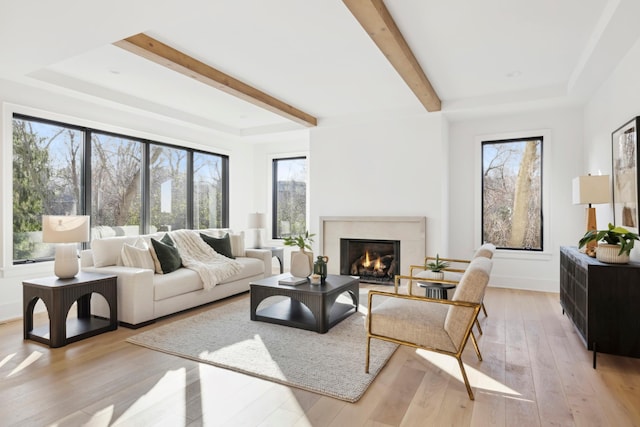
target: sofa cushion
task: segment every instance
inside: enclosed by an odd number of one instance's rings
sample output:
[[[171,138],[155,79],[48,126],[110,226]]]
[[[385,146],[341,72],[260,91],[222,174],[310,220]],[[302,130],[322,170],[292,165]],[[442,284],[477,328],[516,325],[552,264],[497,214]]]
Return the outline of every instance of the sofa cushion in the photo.
[[[234,257],[244,257],[246,256],[244,240],[244,231],[237,234],[229,233],[231,243],[231,247],[232,253]]]
[[[203,283],[199,275],[196,271],[185,268],[180,268],[170,273],[159,275],[154,275],[153,281],[154,285],[154,300],[157,301],[200,290],[203,290]]]
[[[121,252],[122,247],[125,243],[134,244],[138,238],[137,236],[123,236],[119,237],[112,237],[101,239],[96,239],[92,240],[91,244],[94,266],[97,267],[103,267],[116,265]]]
[[[222,281],[221,284],[228,283],[258,275],[264,275],[264,261],[255,258],[243,257],[239,257],[235,259],[243,266],[241,270],[236,274]]]
[[[134,246],[124,242],[121,252],[121,258],[123,266],[155,270],[155,265],[148,246],[144,239],[141,237],[136,240]]]
[[[161,274],[165,274],[173,272],[181,267],[182,263],[178,250],[175,246],[173,241],[169,235],[167,233],[161,240],[157,240],[151,237],[151,242],[153,250],[151,254],[154,260],[156,273]]]
[[[235,256],[233,256],[231,248],[231,243],[229,233],[227,233],[221,238],[212,237],[207,235],[203,233],[200,233],[200,237],[219,254],[232,259],[235,259]]]

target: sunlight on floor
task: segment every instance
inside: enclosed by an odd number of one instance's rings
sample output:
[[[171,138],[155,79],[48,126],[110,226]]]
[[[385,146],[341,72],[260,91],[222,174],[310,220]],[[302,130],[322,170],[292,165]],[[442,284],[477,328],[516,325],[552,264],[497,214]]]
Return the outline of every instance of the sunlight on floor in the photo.
[[[171,419],[186,419],[186,406],[185,395],[183,391],[186,387],[186,371],[184,367],[180,369],[166,372],[164,376],[146,393],[136,400],[114,423],[118,423],[130,418],[134,418],[136,415],[153,407],[159,407],[163,414],[171,414]],[[182,392],[176,393],[177,390]]]
[[[41,357],[42,357],[43,353],[36,351],[34,351],[19,365],[10,373],[6,377],[10,377],[19,372],[25,369],[36,361]],[[4,364],[4,359],[3,362]]]
[[[0,363],[0,368],[2,367],[12,359],[16,354],[17,353],[12,353],[4,358]]]
[[[468,365],[464,364],[472,388],[509,396],[521,396],[521,394],[487,375]],[[455,358],[444,354],[419,349],[415,352],[421,357],[462,383],[462,375],[458,363]]]

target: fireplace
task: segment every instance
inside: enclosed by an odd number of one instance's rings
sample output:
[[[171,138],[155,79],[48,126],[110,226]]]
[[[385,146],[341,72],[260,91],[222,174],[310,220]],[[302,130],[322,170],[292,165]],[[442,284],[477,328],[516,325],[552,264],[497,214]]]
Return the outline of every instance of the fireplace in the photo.
[[[359,276],[361,282],[375,283],[380,284],[393,284],[395,276],[400,274],[400,240],[383,240],[340,238],[340,274]]]

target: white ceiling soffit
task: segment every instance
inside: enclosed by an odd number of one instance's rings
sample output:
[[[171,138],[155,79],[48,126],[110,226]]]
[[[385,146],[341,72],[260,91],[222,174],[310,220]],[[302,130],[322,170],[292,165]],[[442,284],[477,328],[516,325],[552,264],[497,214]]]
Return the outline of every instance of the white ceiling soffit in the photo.
[[[35,86],[50,87],[74,96],[135,109],[238,135],[298,129],[302,126],[113,46],[112,43],[142,32],[319,119],[386,114],[411,111],[425,115],[422,105],[342,1],[256,0],[153,0],[97,2],[23,0],[19,2],[2,2],[0,13],[0,77]],[[484,0],[386,0],[385,5],[443,103],[441,111],[449,117],[478,115],[484,112],[549,107],[574,103],[596,90],[639,37],[640,27],[633,22],[640,13],[639,0]]]

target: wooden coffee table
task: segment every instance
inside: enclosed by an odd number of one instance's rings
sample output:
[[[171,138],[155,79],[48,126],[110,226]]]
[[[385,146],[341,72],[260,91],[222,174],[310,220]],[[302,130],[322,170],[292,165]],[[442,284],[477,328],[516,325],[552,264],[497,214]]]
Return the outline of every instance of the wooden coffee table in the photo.
[[[251,304],[250,319],[254,320],[277,324],[324,333],[341,321],[352,314],[358,311],[359,297],[359,279],[350,276],[328,275],[323,285],[312,285],[308,282],[304,284],[293,286],[278,284],[278,280],[291,276],[287,274],[282,274],[255,281],[250,283],[250,300]],[[273,296],[283,296],[288,298],[282,301],[266,307],[258,311],[258,307],[262,301]],[[335,301],[342,293],[348,293],[351,298],[352,304]]]

